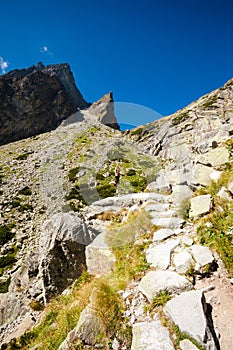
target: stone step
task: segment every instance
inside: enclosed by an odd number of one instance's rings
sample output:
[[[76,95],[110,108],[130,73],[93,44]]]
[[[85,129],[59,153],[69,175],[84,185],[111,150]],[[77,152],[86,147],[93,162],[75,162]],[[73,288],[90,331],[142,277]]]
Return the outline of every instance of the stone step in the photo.
[[[148,204],[145,208],[145,210],[150,212],[151,211],[158,211],[162,212],[169,209],[170,205],[171,204],[165,203],[155,203],[151,204]]]
[[[159,218],[164,218],[173,217],[177,216],[177,212],[174,210],[170,209],[166,211],[151,211],[149,212],[152,217],[156,219]]]
[[[151,222],[155,225],[160,227],[171,228],[181,228],[185,221],[183,219],[175,217],[162,217],[160,218],[152,219]]]

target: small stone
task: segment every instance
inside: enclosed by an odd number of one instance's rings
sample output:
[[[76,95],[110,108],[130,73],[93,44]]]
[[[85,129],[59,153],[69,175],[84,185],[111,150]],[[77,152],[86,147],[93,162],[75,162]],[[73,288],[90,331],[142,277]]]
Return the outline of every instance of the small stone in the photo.
[[[193,243],[193,239],[189,237],[185,236],[182,238],[182,243],[187,246],[191,246]]]

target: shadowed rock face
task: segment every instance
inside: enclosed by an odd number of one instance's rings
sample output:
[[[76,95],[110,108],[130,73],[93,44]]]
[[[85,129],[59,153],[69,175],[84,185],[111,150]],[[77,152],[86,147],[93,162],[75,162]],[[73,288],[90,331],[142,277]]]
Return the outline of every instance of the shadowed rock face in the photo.
[[[0,145],[4,144],[51,130],[57,127],[63,119],[65,119],[72,114],[79,108],[85,108],[90,105],[83,98],[76,86],[74,80],[73,75],[68,64],[62,64],[52,65],[45,67],[41,62],[36,66],[32,65],[29,69],[14,70],[0,77]]]

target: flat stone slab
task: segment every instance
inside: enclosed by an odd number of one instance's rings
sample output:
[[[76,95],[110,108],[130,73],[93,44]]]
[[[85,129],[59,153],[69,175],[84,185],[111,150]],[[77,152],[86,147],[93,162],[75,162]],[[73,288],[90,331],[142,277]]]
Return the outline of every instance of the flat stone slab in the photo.
[[[86,247],[86,260],[87,270],[90,274],[97,275],[103,275],[109,273],[113,268],[115,261],[115,257],[110,249],[106,243],[105,240],[106,233],[104,232],[95,238],[95,239],[91,244]]]
[[[154,233],[153,240],[154,242],[158,242],[166,239],[175,234],[175,230],[170,229],[166,228],[163,228],[158,230]]]
[[[179,327],[180,331],[188,335],[194,339],[201,345],[206,349],[216,349],[213,338],[210,331],[207,321],[206,313],[207,307],[205,297],[202,291],[196,291],[195,290],[191,291],[185,292],[167,302],[164,308],[164,313]]]
[[[165,218],[161,217],[161,218],[151,220],[153,224],[160,227],[173,228],[177,228],[181,227],[184,223],[185,221],[182,219],[174,217]]]
[[[167,271],[151,271],[146,274],[142,279],[139,284],[138,288],[147,298],[151,302],[154,296],[160,292],[166,290],[177,294],[187,290],[191,290],[193,287],[191,283],[184,277],[173,271],[165,270]]]
[[[207,247],[199,245],[194,245],[189,248],[189,250],[193,257],[198,264],[203,267],[205,265],[213,263],[214,259],[214,258],[210,249]]]
[[[141,193],[132,193],[115,197],[110,197],[99,200],[93,203],[89,206],[85,208],[83,212],[85,216],[89,218],[107,211],[115,211],[115,212],[119,211],[123,208],[132,206],[132,205],[140,203],[142,201],[147,201],[152,200],[157,202],[162,203],[169,201],[169,196],[163,195],[158,193],[150,192],[143,192]]]
[[[201,215],[205,214],[209,212],[212,206],[212,196],[209,194],[205,195],[202,195],[194,197],[191,200],[191,204],[189,216],[190,218],[194,217],[195,218]]]
[[[154,218],[156,219],[161,218],[168,218],[173,217],[177,215],[177,212],[175,210],[169,209],[170,210],[162,211],[150,211],[150,215]]]
[[[181,341],[179,345],[181,350],[198,350],[198,349],[190,340],[186,339],[185,339]]]
[[[163,211],[168,210],[170,206],[168,203],[153,203],[155,204],[150,204],[145,207],[145,210],[148,211],[161,211],[159,212]]]
[[[172,192],[171,197],[173,202],[176,203],[180,203],[184,200],[192,197],[193,193],[189,186],[185,185],[177,185],[172,187]]]
[[[204,154],[201,154],[197,156],[196,161],[200,162],[200,163],[213,166],[213,167],[218,166],[227,162],[228,162],[229,158],[229,154],[228,150],[224,147],[218,147]]]
[[[183,273],[183,274],[187,272],[194,264],[193,258],[192,258],[191,254],[185,251],[179,253],[174,256],[174,264],[177,272],[179,273]]]
[[[133,325],[133,336],[131,350],[175,350],[175,349],[170,338],[169,332],[168,332],[167,328],[163,327],[159,320],[155,320],[151,322],[143,322],[137,323]]]
[[[173,252],[174,248],[178,246],[180,242],[178,241],[180,240],[169,240],[168,242],[157,245],[153,247],[150,247],[146,252],[146,256],[147,262],[151,264],[152,266],[162,270],[166,270],[169,267],[171,258],[171,253]]]

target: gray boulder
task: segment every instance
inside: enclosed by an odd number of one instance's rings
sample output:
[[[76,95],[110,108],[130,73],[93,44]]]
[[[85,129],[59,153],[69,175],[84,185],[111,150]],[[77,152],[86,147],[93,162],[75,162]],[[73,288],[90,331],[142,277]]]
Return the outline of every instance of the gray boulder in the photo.
[[[159,320],[154,320],[151,322],[143,322],[137,323],[133,325],[133,336],[131,350],[173,350],[175,349],[170,338],[168,330],[163,326]]]
[[[194,264],[194,262],[191,255],[188,252],[184,251],[179,253],[174,256],[174,264],[177,272],[185,274]]]
[[[160,218],[153,219],[151,220],[154,225],[166,228],[179,228],[183,225],[184,221],[185,220],[175,217],[158,217]]]
[[[207,307],[205,297],[202,291],[188,291],[190,292],[185,292],[167,302],[164,308],[164,311],[167,317],[169,317],[179,328],[181,332],[187,334],[198,342],[204,348],[209,350],[213,350],[218,349],[215,343],[215,339],[211,332],[212,330],[208,322],[207,313]]]
[[[203,267],[214,262],[214,258],[210,249],[207,247],[199,245],[194,245],[189,248],[192,255],[196,262],[202,267]]]
[[[163,228],[158,230],[154,232],[153,240],[154,242],[158,242],[164,240],[169,237],[176,234],[176,230],[174,230],[166,228]]]
[[[92,228],[87,226],[82,219],[81,219],[73,213],[61,213],[53,215],[49,220],[45,221],[43,225],[39,243],[39,274],[42,278],[44,291],[45,300],[50,297],[60,293],[70,284],[81,275],[82,271],[86,269],[85,254],[85,246],[91,242],[99,233]]]
[[[161,291],[165,291],[166,290],[177,294],[183,292],[181,291],[189,290],[193,288],[191,283],[184,277],[175,272],[166,270],[168,271],[151,271],[146,274],[142,279],[139,284],[138,288],[147,298],[151,302],[154,296]]]
[[[208,195],[202,195],[194,197],[191,200],[191,206],[189,214],[190,218],[196,218],[209,212],[212,206],[212,198],[210,194],[206,194]]]
[[[106,234],[103,232],[95,238],[95,239],[91,244],[86,247],[86,263],[88,272],[94,275],[99,275],[97,276],[103,275],[108,273],[113,269],[115,261],[115,257],[105,241]]]
[[[147,262],[151,264],[152,266],[162,270],[166,270],[169,267],[171,258],[171,254],[175,248],[179,245],[179,240],[169,240],[168,242],[157,245],[153,247],[154,246],[149,247],[149,248],[146,252],[146,256]]]
[[[67,350],[71,349],[74,344],[83,341],[85,344],[94,346],[98,341],[98,335],[100,335],[101,331],[101,321],[96,311],[92,308],[90,303],[84,310],[83,310],[81,314],[78,322],[76,327],[71,331],[68,333],[67,337],[62,343],[59,347],[58,350]]]

